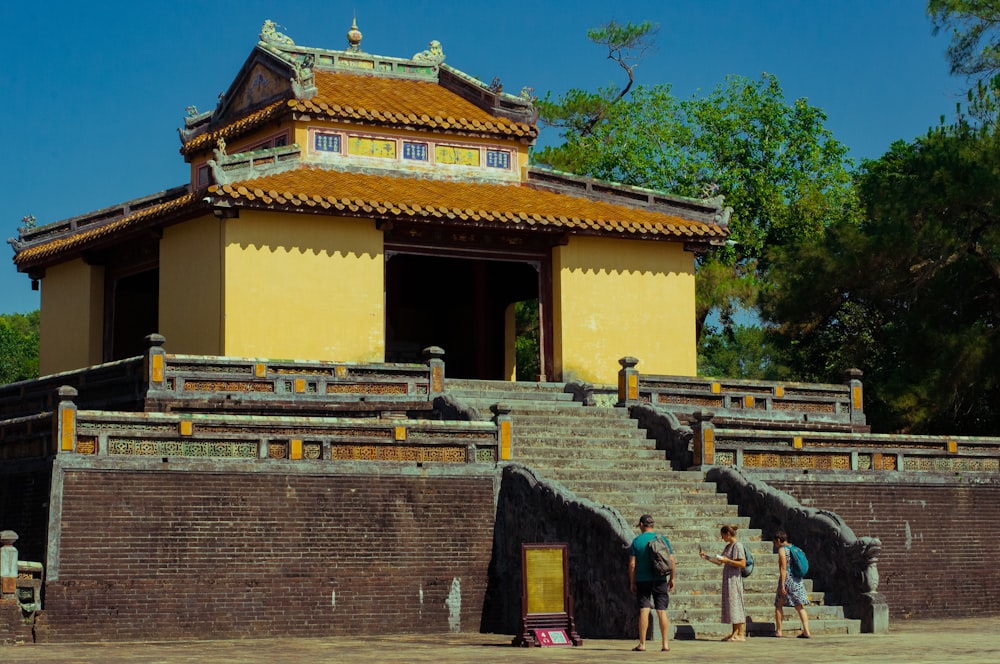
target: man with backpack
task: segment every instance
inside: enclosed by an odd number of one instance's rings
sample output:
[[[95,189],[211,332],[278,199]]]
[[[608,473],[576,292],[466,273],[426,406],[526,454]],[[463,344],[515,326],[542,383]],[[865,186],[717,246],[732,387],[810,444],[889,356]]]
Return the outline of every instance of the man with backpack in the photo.
[[[655,532],[653,516],[644,513],[637,524],[641,532],[632,542],[629,551],[629,571],[630,590],[636,596],[639,609],[639,644],[632,650],[644,651],[649,622],[650,609],[655,608],[662,638],[661,651],[669,651],[668,638],[669,621],[667,611],[669,604],[669,591],[675,587],[674,558],[670,544],[666,537]]]
[[[808,568],[808,561],[800,548],[788,542],[788,537],[784,531],[777,531],[773,540],[778,553],[779,573],[779,581],[775,601],[775,636],[782,637],[782,629],[783,607],[788,606],[794,607],[801,621],[802,631],[797,638],[810,638],[808,616],[804,606],[809,603],[808,596],[804,587],[803,578]]]

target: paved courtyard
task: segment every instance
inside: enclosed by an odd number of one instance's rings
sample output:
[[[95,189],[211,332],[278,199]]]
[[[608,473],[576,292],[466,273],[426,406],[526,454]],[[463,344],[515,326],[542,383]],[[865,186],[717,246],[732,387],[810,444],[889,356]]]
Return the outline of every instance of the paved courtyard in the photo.
[[[440,664],[514,662],[607,662],[657,660],[718,664],[722,662],[808,662],[813,663],[840,662],[994,664],[1000,661],[1000,617],[933,621],[896,621],[887,635],[820,636],[809,639],[756,637],[742,644],[701,641],[673,641],[669,653],[650,650],[645,653],[631,653],[634,641],[586,640],[582,647],[525,649],[510,647],[510,636],[471,633],[437,637],[417,636],[391,636],[371,638],[318,638],[167,642],[44,644],[0,647],[0,662],[7,664],[57,662],[61,664],[86,663],[155,663],[196,662],[200,664],[298,662],[306,663],[345,662],[426,662]]]

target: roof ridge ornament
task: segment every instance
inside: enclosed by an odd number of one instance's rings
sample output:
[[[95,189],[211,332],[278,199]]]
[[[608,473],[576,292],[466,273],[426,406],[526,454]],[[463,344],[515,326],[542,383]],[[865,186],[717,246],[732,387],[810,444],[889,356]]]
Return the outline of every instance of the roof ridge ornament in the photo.
[[[282,46],[295,46],[294,42],[291,38],[275,29],[282,26],[277,26],[275,22],[270,19],[266,19],[263,24],[259,37],[261,42]]]
[[[439,65],[444,62],[445,58],[441,44],[438,40],[430,40],[428,50],[417,53],[411,58],[413,61],[435,65]]]
[[[363,36],[357,26],[356,15],[352,20],[352,25],[347,34],[349,46],[348,50],[354,52],[361,52],[360,46]]]

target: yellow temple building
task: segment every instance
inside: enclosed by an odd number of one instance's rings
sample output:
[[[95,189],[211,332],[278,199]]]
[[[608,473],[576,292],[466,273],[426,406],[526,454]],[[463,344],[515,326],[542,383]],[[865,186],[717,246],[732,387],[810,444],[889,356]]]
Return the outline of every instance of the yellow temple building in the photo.
[[[726,241],[728,214],[720,199],[695,200],[531,167],[528,152],[539,134],[531,92],[513,96],[450,67],[438,42],[410,58],[375,56],[361,50],[362,33],[352,26],[345,51],[298,46],[267,21],[251,54],[211,113],[191,109],[180,132],[182,157],[190,164],[190,183],[82,216],[22,231],[15,244],[15,264],[41,287],[40,371],[44,375],[142,354],[144,337],[155,331],[165,336],[171,353],[370,362],[417,361],[423,348],[434,345],[445,349],[450,376],[509,380],[515,376],[514,304],[538,302],[539,380],[615,383],[621,356],[639,356],[647,373],[693,375],[696,370],[694,256]]]

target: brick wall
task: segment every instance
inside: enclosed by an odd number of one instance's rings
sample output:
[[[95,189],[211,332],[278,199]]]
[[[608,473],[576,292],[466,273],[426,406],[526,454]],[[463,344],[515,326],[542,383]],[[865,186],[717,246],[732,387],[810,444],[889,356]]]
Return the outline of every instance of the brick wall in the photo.
[[[126,639],[317,635],[473,631],[479,627],[491,548],[494,511],[493,471],[430,474],[417,468],[407,475],[384,463],[374,472],[311,474],[291,471],[291,464],[270,464],[268,472],[227,469],[143,470],[135,463],[132,468],[66,468],[61,476],[61,527],[56,578],[48,580],[38,640]]]
[[[768,479],[769,484],[790,494],[807,506],[834,511],[859,536],[879,537],[884,547],[878,563],[880,581],[879,590],[886,596],[892,619],[922,618],[979,614],[1000,614],[1000,567],[995,563],[1000,550],[994,533],[1000,520],[1000,483],[994,478],[981,482],[929,475],[922,477],[889,474],[874,481],[828,481],[812,479],[784,480]]]

